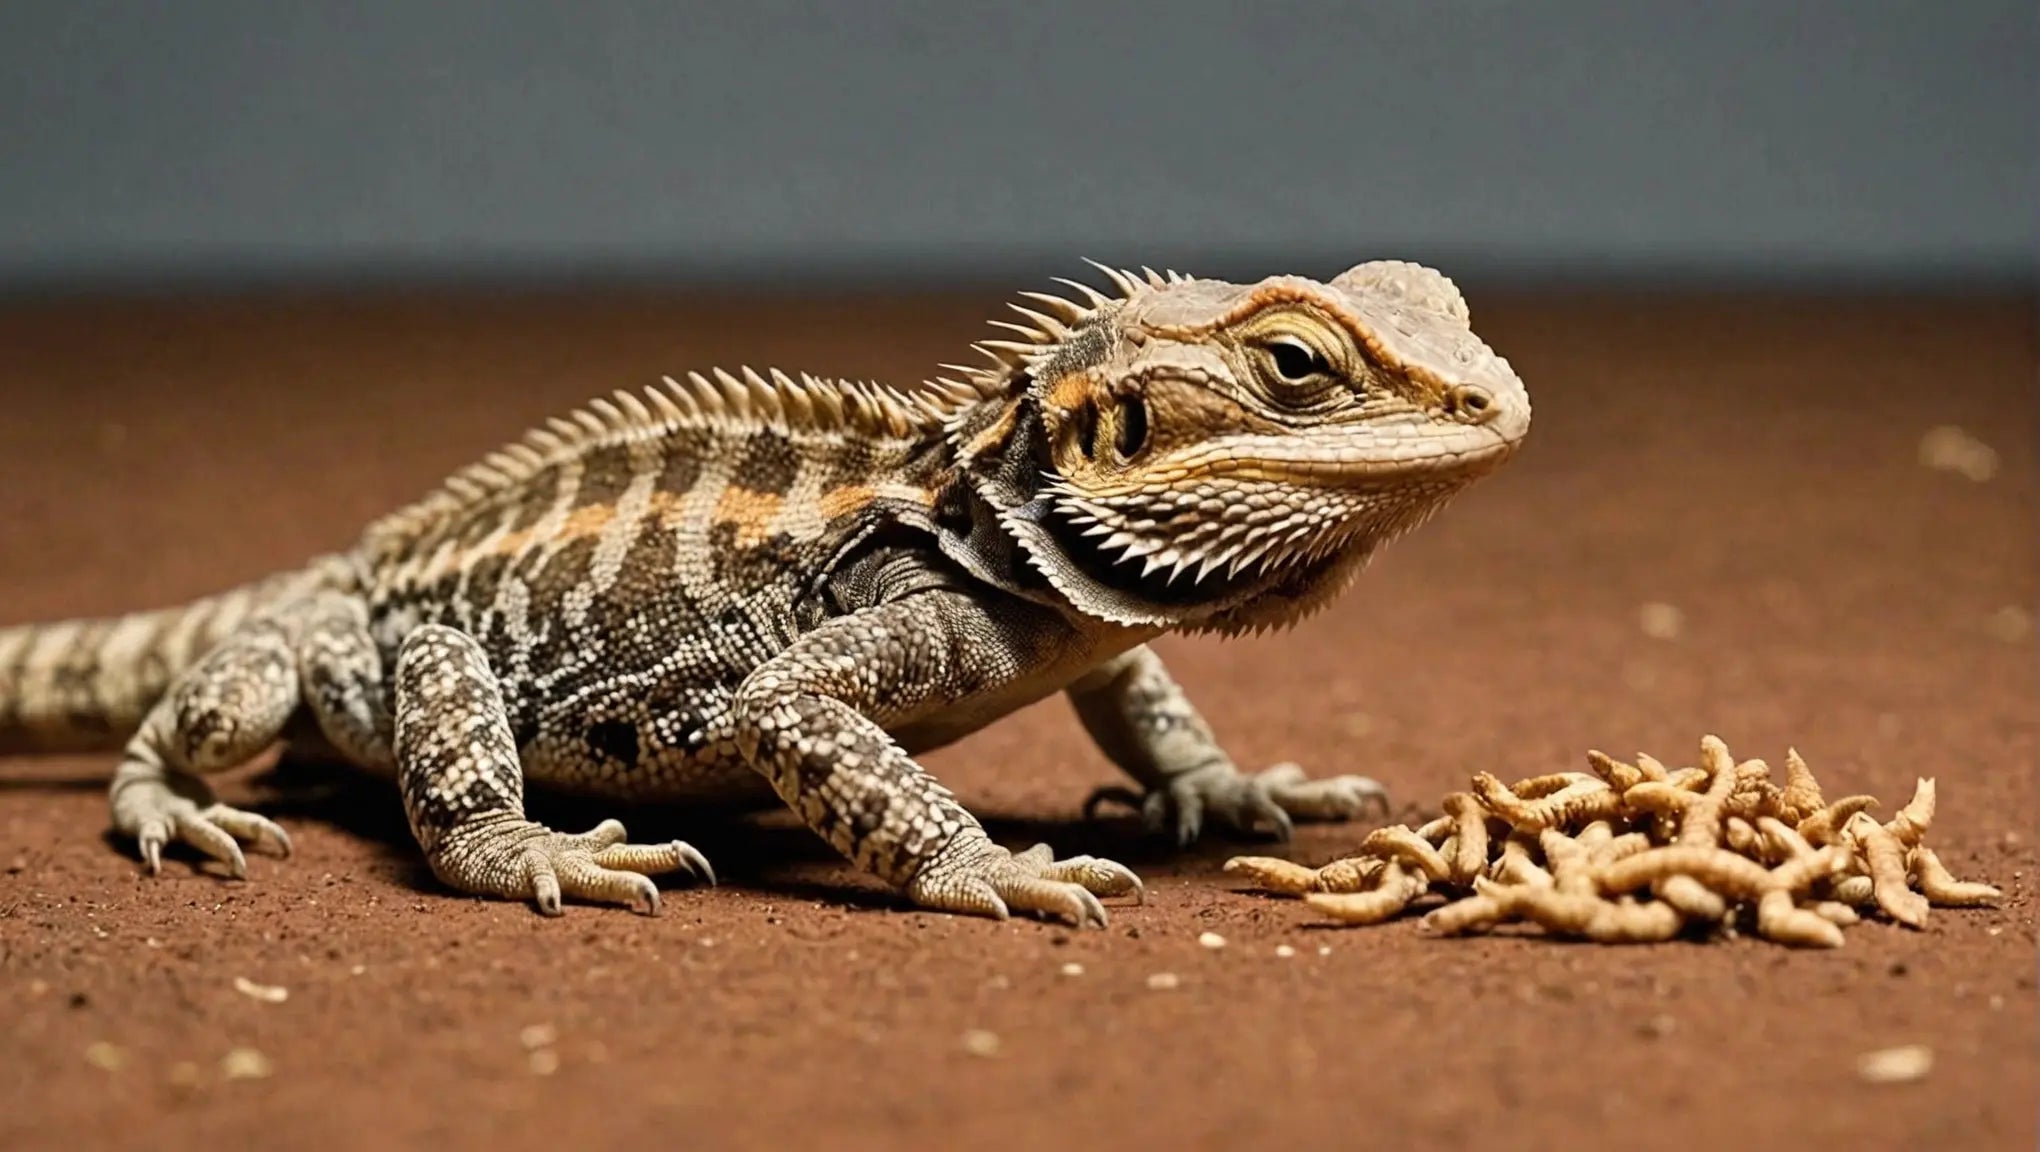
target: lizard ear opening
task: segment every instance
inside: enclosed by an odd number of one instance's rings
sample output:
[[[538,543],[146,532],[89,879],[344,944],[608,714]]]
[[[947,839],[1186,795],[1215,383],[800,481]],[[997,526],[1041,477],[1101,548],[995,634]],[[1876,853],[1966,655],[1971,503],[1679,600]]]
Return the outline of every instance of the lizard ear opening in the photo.
[[[1118,413],[1115,447],[1121,460],[1130,463],[1146,445],[1148,438],[1148,415],[1146,403],[1140,396],[1129,396],[1121,401]]]
[[[1085,404],[1074,415],[1078,448],[1085,461],[1095,461],[1098,414],[1094,405]]]
[[[1135,463],[1153,441],[1149,406],[1142,396],[1115,398],[1088,396],[1061,412],[1057,428],[1053,428],[1053,463],[1063,479],[1081,486]],[[1109,450],[1101,458],[1101,450],[1109,446]]]

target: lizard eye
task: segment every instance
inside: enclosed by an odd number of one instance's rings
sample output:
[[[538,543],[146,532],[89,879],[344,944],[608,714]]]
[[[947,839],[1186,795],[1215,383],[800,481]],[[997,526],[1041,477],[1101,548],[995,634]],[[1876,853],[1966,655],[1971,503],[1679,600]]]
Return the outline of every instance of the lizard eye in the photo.
[[[1279,336],[1266,341],[1262,346],[1264,354],[1275,375],[1286,383],[1302,384],[1332,376],[1332,367],[1323,354],[1306,342],[1294,336]]]

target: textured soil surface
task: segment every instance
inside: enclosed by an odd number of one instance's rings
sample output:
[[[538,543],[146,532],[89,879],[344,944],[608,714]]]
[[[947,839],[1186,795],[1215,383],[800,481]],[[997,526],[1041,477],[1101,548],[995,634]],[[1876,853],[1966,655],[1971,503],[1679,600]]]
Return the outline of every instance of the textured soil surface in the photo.
[[[1429,805],[1480,768],[1516,775],[1576,766],[1589,746],[1690,762],[1703,731],[1775,764],[1796,744],[1830,788],[1905,799],[1915,775],[1938,776],[1942,806],[1930,840],[1958,873],[2005,889],[1999,910],[1937,911],[1924,932],[1865,922],[1838,952],[1796,952],[1747,938],[1623,950],[1505,938],[1430,940],[1412,923],[1328,930],[1300,905],[1241,893],[1219,867],[1238,842],[1164,855],[1118,820],[1078,824],[1082,796],[1113,777],[1060,701],[1049,701],[929,760],[1004,841],[1113,855],[1143,872],[1152,896],[1092,933],[911,912],[787,823],[624,811],[638,839],[682,834],[708,853],[726,882],[712,891],[671,890],[662,918],[575,906],[562,921],[440,890],[418,863],[392,791],[307,765],[239,774],[225,796],[279,814],[300,848],[232,883],[181,859],[152,881],[109,836],[97,760],[0,763],[0,1148],[306,1148],[1082,1147],[1231,1148],[1595,1147],[2033,1148],[2036,1110],[2034,472],[2035,331],[2030,302],[1475,299],[1483,331],[1531,383],[1537,424],[1520,460],[1386,555],[1336,609],[1287,636],[1161,645],[1238,759],[1372,773],[1405,805]],[[198,594],[344,543],[360,524],[545,415],[674,369],[749,361],[911,380],[980,334],[997,301],[974,296],[934,301],[714,305],[639,297],[10,306],[0,319],[0,622],[139,608]],[[1997,452],[1988,480],[1922,466],[1919,443],[1938,425],[1966,427]],[[1923,1081],[1872,1085],[1856,1072],[1862,1053],[1916,1043],[1934,1052]],[[1290,851],[1315,864],[1359,843],[1367,825],[1309,828]],[[1676,637],[1646,635],[1643,605],[1678,608]],[[236,977],[288,989],[281,1003],[237,992]],[[607,814],[550,804],[537,812],[568,824]],[[973,1029],[998,1037],[992,1056],[967,1050]]]

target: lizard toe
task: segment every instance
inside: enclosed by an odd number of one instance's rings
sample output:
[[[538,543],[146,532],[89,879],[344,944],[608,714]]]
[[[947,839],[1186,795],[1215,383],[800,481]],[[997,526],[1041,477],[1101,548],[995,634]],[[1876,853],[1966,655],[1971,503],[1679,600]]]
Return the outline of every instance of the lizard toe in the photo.
[[[241,842],[271,848],[281,857],[289,857],[295,849],[287,832],[272,820],[259,814],[237,809],[221,804],[213,804],[201,813],[202,817]]]
[[[1388,811],[1388,795],[1386,787],[1372,778],[1349,774],[1309,780],[1300,766],[1292,763],[1274,765],[1259,775],[1275,803],[1294,818],[1321,821],[1345,821],[1361,816],[1370,806],[1378,807],[1384,816]]]
[[[1057,862],[1049,845],[1039,844],[1017,855],[980,836],[939,853],[908,885],[908,896],[925,908],[1005,919],[1015,911],[1068,922],[1080,927],[1104,927],[1110,919],[1099,897],[1133,896],[1144,901],[1144,885],[1130,869],[1111,861],[1082,855]]]
[[[1113,861],[1090,856],[1075,856],[1059,862],[1050,862],[1048,845],[1037,845],[1045,858],[1041,873],[1046,879],[1076,884],[1094,896],[1109,897],[1132,896],[1137,904],[1145,903],[1145,886],[1138,876],[1128,868]]]
[[[168,842],[171,830],[168,823],[160,819],[153,819],[144,823],[136,832],[137,846],[149,875],[160,873],[162,852]]]
[[[182,844],[226,866],[233,878],[246,879],[247,865],[242,843],[272,848],[279,856],[289,856],[292,846],[288,834],[269,818],[214,801],[202,780],[190,779],[139,779],[123,785],[114,798],[113,813],[116,830],[133,838],[149,875],[160,874],[164,849],[173,843]]]
[[[1179,847],[1186,847],[1200,839],[1208,827],[1215,824],[1231,831],[1286,841],[1292,837],[1296,821],[1344,821],[1360,816],[1372,805],[1387,811],[1387,791],[1377,780],[1351,774],[1312,780],[1298,764],[1284,762],[1259,773],[1245,774],[1222,762],[1175,775],[1137,800],[1144,824],[1151,835],[1170,836]],[[1092,800],[1129,803],[1125,789],[1099,789]],[[1087,804],[1087,818],[1093,805]]]
[[[1029,876],[1017,878],[1007,882],[1005,899],[1010,907],[1067,921],[1079,927],[1106,927],[1109,917],[1096,896],[1080,885]]]
[[[711,887],[716,883],[715,874],[707,859],[696,849],[681,840],[663,844],[645,845],[618,843],[603,848],[590,855],[593,862],[601,867],[617,871],[653,875],[681,872],[695,876]]]
[[[217,861],[225,864],[236,879],[245,879],[248,873],[245,856],[239,844],[232,835],[204,815],[194,811],[177,813],[175,822],[178,839]]]
[[[630,844],[620,821],[606,820],[584,835],[560,833],[528,821],[514,820],[492,825],[451,845],[434,864],[442,879],[464,891],[532,902],[544,916],[562,916],[566,900],[621,905],[654,916],[662,910],[661,892],[650,876],[681,872],[714,882],[707,860],[693,847],[677,840],[663,844]]]
[[[597,863],[589,853],[571,853],[556,861],[556,872],[563,895],[584,901],[618,904],[640,910],[649,915],[657,915],[662,909],[660,893],[655,883],[643,873],[607,867]]]

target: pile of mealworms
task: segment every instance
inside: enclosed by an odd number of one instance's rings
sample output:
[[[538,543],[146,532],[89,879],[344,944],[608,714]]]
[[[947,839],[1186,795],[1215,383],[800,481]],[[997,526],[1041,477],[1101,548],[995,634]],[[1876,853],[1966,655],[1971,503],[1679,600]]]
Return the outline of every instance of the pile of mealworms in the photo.
[[[1937,806],[1934,779],[1920,778],[1910,801],[1887,821],[1876,819],[1877,798],[1858,794],[1829,801],[1803,758],[1788,750],[1782,785],[1764,760],[1736,761],[1720,738],[1702,738],[1699,766],[1672,768],[1645,754],[1628,763],[1590,751],[1588,772],[1557,772],[1507,784],[1488,772],[1474,775],[1470,790],[1445,796],[1441,816],[1416,828],[1401,824],[1372,831],[1355,854],[1315,869],[1274,857],[1236,856],[1224,866],[1264,891],[1298,897],[1339,922],[1378,924],[1423,910],[1423,925],[1442,936],[1484,932],[1506,924],[1533,924],[1548,934],[1605,943],[1643,943],[1752,929],[1765,940],[1805,947],[1837,947],[1844,927],[1878,913],[1904,925],[1923,928],[1931,906],[1993,906],[2001,894],[1988,884],[1958,881],[1923,841]]]

